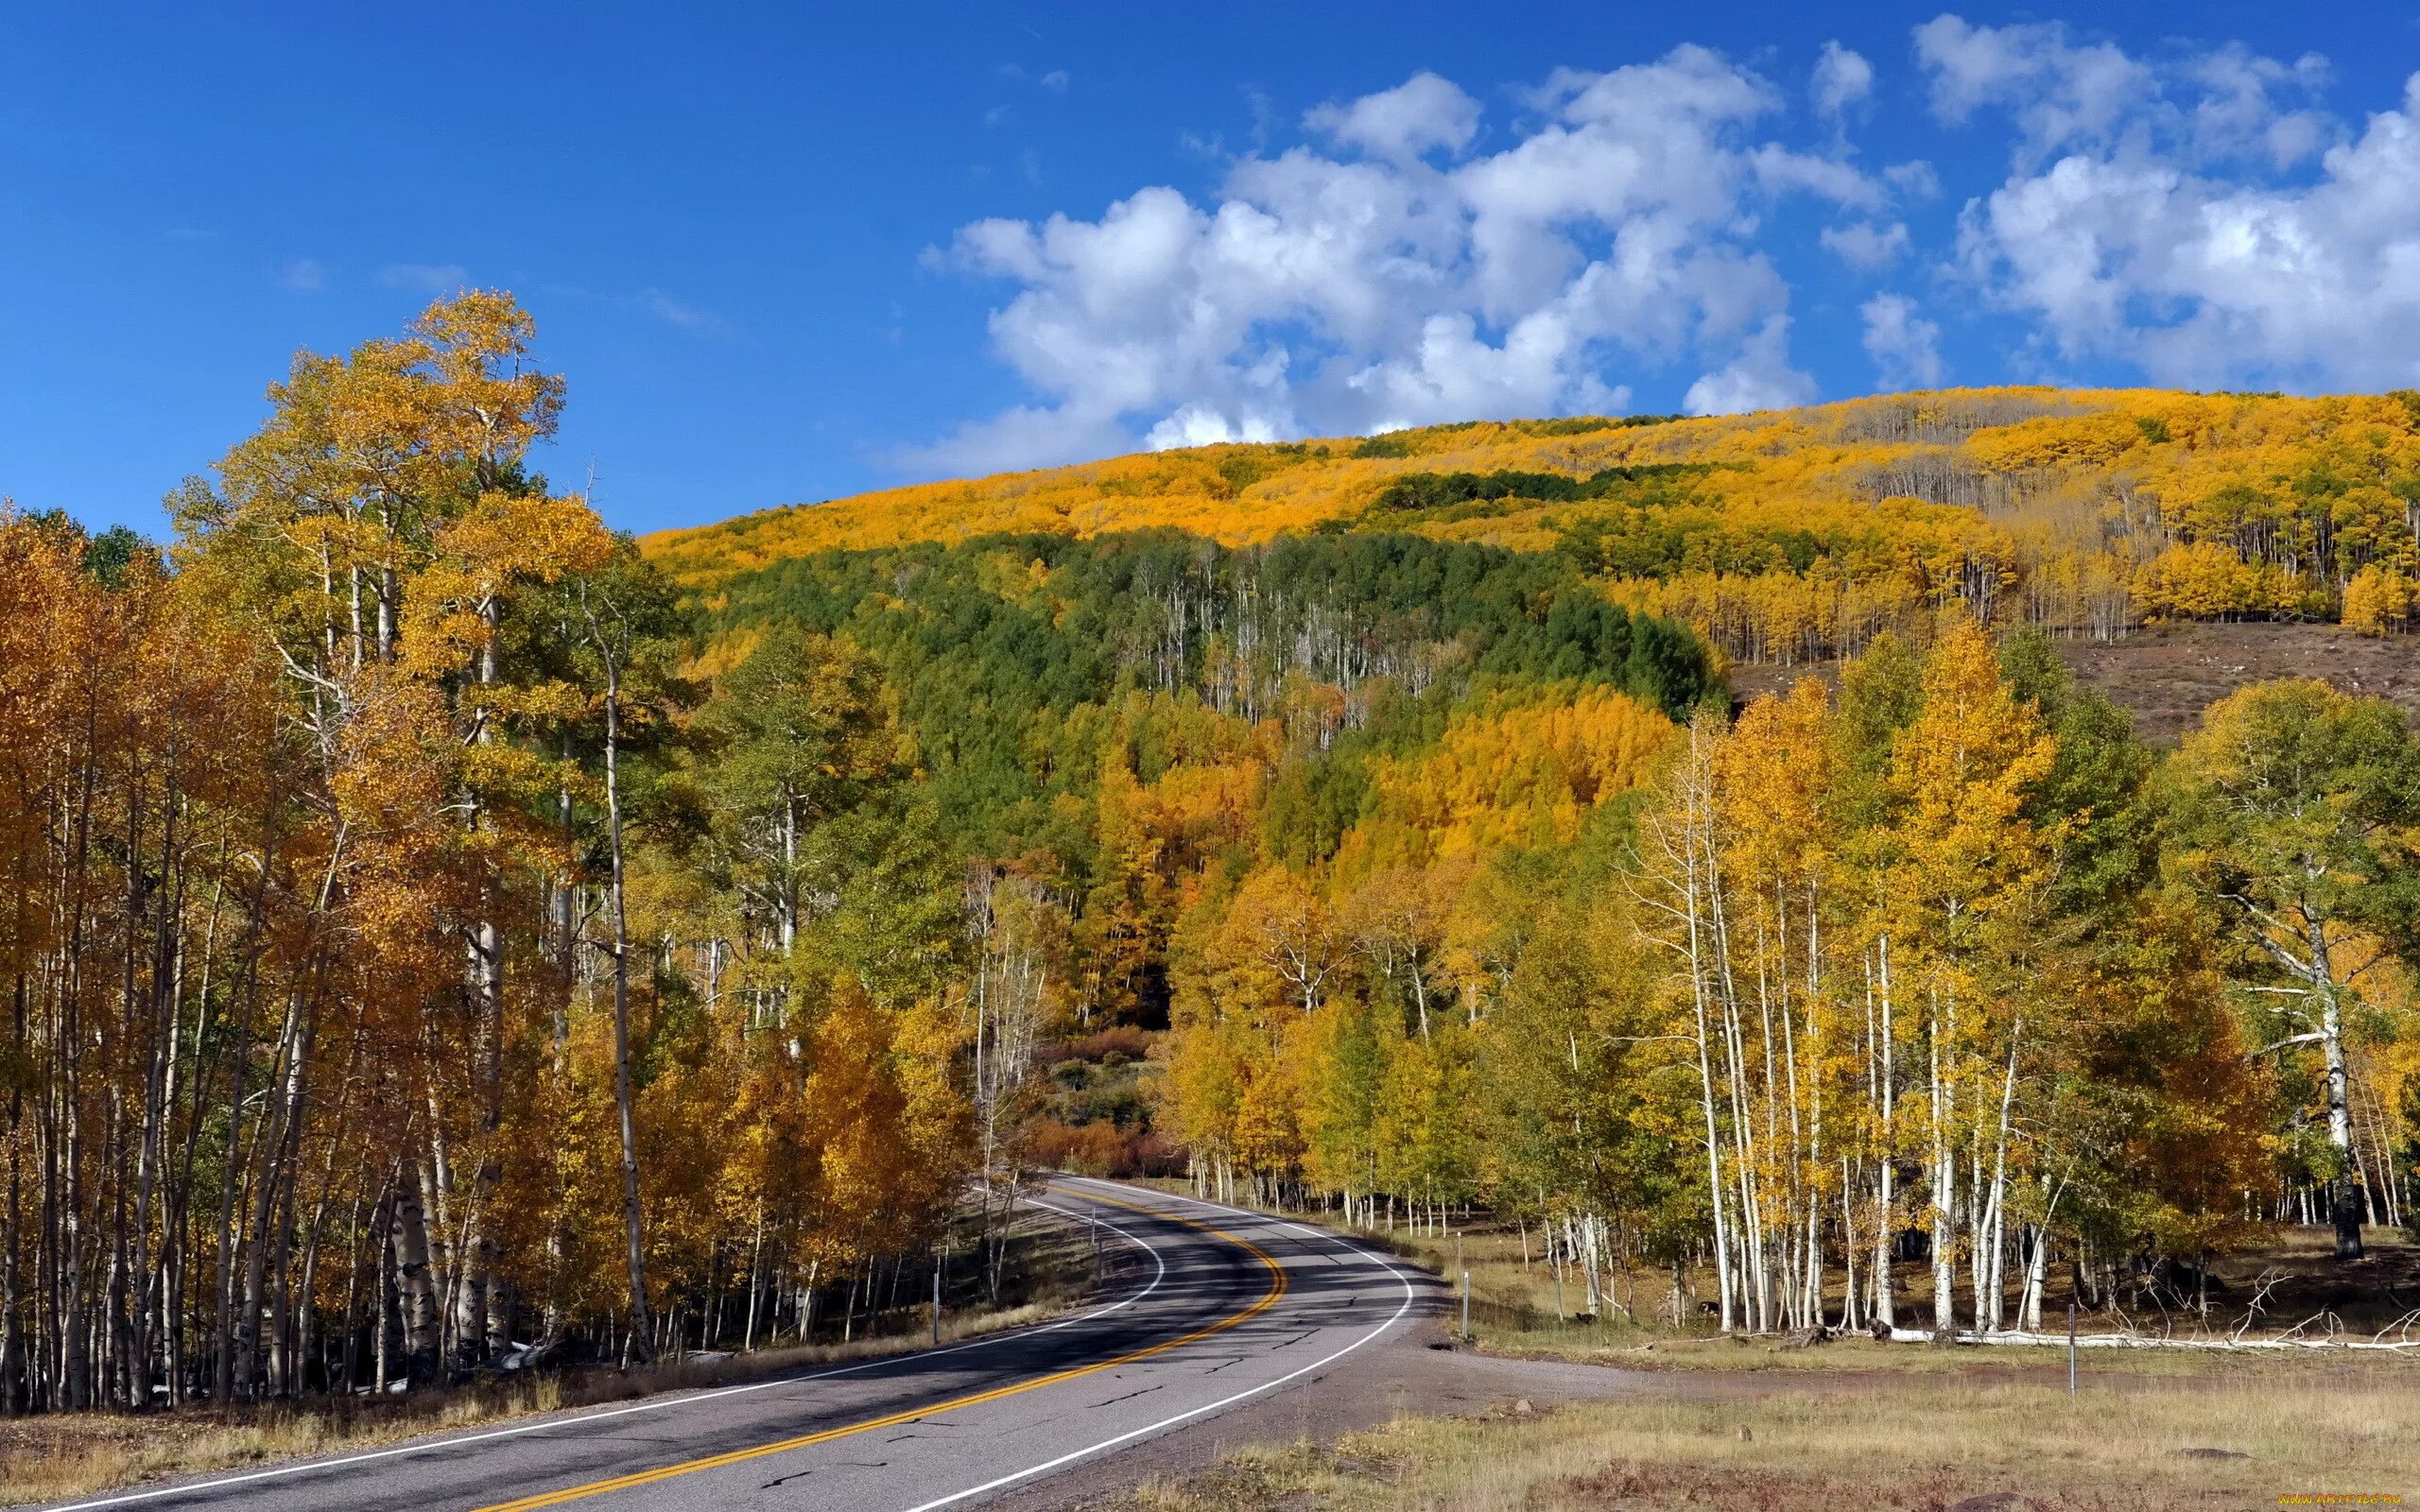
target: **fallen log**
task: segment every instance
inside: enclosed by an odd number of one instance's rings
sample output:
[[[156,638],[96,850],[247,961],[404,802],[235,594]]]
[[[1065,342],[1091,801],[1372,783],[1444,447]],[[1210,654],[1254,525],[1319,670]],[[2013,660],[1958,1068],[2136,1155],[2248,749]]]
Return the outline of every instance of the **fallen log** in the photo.
[[[2072,1342],[2078,1349],[2197,1349],[2225,1351],[2295,1349],[2340,1349],[2394,1352],[2420,1352],[2420,1340],[2298,1339],[2286,1337],[2256,1339],[2184,1338],[2129,1333],[2097,1333],[2077,1335]],[[1995,1332],[1960,1332],[1950,1341],[1962,1345],[2066,1347],[2071,1340],[2064,1333],[2005,1331]],[[1933,1331],[1894,1328],[1888,1333],[1891,1342],[1933,1343],[1941,1338]]]

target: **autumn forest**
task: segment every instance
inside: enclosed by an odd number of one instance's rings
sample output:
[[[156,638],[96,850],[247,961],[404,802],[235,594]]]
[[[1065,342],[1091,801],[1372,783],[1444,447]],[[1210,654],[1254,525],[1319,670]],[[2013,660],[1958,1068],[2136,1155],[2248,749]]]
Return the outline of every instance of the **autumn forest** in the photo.
[[[341,356],[300,354],[247,438],[170,497],[171,540],[0,513],[0,1412],[184,1404],[428,1388],[493,1368],[846,1337],[943,1266],[980,1295],[1022,1182],[1046,1168],[1153,1177],[1384,1232],[1496,1217],[1556,1259],[1586,1309],[1754,1332],[1834,1327],[2037,1328],[2053,1274],[2089,1299],[2208,1263],[2274,1224],[2312,1225],[2349,1261],[2371,1226],[2419,1223],[2420,749],[2395,704],[2319,679],[2245,679],[2173,747],[2152,745],[2062,653],[2190,622],[2317,624],[2397,638],[2420,622],[2420,399],[1993,388],[1735,416],[1490,421],[1329,441],[1209,446],[796,507],[633,541],[538,464],[572,390],[510,296],[466,292]],[[1781,668],[1777,695],[1734,696],[1744,667]]]

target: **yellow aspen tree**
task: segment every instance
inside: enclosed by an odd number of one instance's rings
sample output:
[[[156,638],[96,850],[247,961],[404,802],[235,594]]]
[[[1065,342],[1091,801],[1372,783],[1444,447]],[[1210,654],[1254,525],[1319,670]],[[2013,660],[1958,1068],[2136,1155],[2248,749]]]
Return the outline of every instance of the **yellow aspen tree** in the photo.
[[[1987,637],[1962,618],[1947,627],[1924,669],[1921,711],[1893,745],[1893,781],[1906,803],[1900,830],[1903,855],[1891,883],[1906,979],[1926,1005],[1927,1118],[1934,1328],[1953,1331],[1957,1247],[1962,1232],[1973,1254],[1995,1241],[1987,1229],[2003,1204],[2012,1100],[2025,1033],[2023,997],[2002,965],[2037,902],[2056,836],[2043,834],[2024,815],[2030,791],[2049,773],[2057,748],[2031,706],[2019,703],[2003,683]],[[1962,1160],[1970,1177],[1962,1211],[1960,1172]]]
[[[2178,755],[2187,843],[2180,868],[2224,908],[2273,1035],[2256,1055],[2317,1049],[2331,1169],[2325,1172],[2339,1259],[2355,1261],[2363,1253],[2360,1220],[2370,1201],[2356,1160],[2352,1095],[2355,1006],[2394,966],[2389,941],[2408,938],[2420,911],[2410,857],[2420,827],[2420,755],[2403,713],[2384,699],[2348,696],[2314,679],[2256,684],[2214,704]]]
[[[1827,963],[1833,918],[1826,830],[1830,823],[1829,703],[1822,684],[1811,678],[1797,684],[1786,698],[1763,697],[1751,704],[1715,751],[1716,808],[1727,900],[1722,913],[1743,994],[1754,997],[1753,1041],[1741,1070],[1753,1089],[1744,1099],[1745,1121],[1756,1129],[1754,1167],[1755,1202],[1748,1228],[1762,1243],[1743,1255],[1757,1310],[1770,1322],[1801,1329],[1820,1325],[1824,1286],[1822,1229],[1833,1179],[1827,1169],[1826,1085],[1837,1068]]]

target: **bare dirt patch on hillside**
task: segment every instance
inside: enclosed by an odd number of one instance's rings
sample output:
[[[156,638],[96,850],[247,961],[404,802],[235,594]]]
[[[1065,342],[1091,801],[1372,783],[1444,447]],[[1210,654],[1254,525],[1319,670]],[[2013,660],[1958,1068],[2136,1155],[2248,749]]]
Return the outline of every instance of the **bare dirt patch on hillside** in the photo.
[[[2204,624],[2140,632],[2112,644],[2066,643],[2061,649],[2081,679],[2135,712],[2146,738],[2170,745],[2196,723],[2204,706],[2249,683],[2288,677],[2320,678],[2347,692],[2388,696],[2410,713],[2420,713],[2420,644],[2405,638],[2374,638],[2350,634],[2334,626],[2300,624]]]
[[[2060,651],[2080,679],[2133,712],[2146,739],[2171,746],[2196,725],[2205,706],[2249,683],[2292,677],[2319,678],[2347,692],[2386,696],[2420,716],[2420,643],[2409,638],[2370,638],[2348,633],[2334,625],[2243,623],[2187,625],[2139,630],[2115,643],[2061,642]],[[1838,674],[1836,664],[1737,666],[1730,673],[1735,696],[1744,700],[1766,692],[1780,692],[1809,673],[1831,679]]]

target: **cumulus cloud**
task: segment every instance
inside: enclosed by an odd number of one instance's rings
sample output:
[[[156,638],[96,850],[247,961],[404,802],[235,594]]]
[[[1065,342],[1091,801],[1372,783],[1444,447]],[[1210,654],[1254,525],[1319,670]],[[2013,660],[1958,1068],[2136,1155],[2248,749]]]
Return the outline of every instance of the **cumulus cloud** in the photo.
[[[1812,378],[1789,367],[1787,339],[1790,322],[1787,316],[1771,316],[1729,365],[1698,380],[1685,395],[1684,409],[1697,416],[1734,414],[1804,404],[1816,397]]]
[[[1155,425],[1146,437],[1146,445],[1154,450],[1199,446],[1230,442],[1268,442],[1278,438],[1266,418],[1247,417],[1238,425],[1210,405],[1197,403],[1185,404]]]
[[[1974,26],[1946,14],[1913,29],[1917,62],[1930,77],[1930,104],[1937,119],[1964,125],[1986,108],[2003,108],[2020,129],[2018,162],[2036,164],[2053,154],[2073,151],[2167,152],[2207,164],[2243,157],[2283,169],[2325,146],[2332,127],[2324,113],[2294,103],[2313,96],[2328,80],[2326,60],[2309,53],[2290,64],[2251,52],[2239,43],[2168,55],[2155,61],[2135,58],[2110,43],[2076,43],[2064,25]]]
[[[2266,159],[2274,169],[2287,169],[2321,149],[2333,133],[2333,125],[2323,113],[2308,108],[2290,109],[2280,104],[2276,95],[2312,97],[2325,84],[2329,72],[2325,59],[2308,53],[2291,64],[2253,54],[2238,44],[2187,60],[2179,71],[2196,89],[2199,96],[2191,102],[2188,138],[2205,158],[2236,154]]]
[[[1919,57],[1936,70],[1935,105],[1950,110],[2005,104],[2040,148],[1995,190],[1967,203],[1960,222],[1958,259],[1993,302],[2031,321],[2040,342],[2066,359],[2116,358],[2159,383],[2200,387],[2378,387],[2420,380],[2420,75],[2408,84],[2401,109],[2376,112],[2357,136],[2290,98],[2325,82],[2325,63],[2309,57],[2289,65],[2232,46],[2149,65],[2100,45],[2084,65],[2055,27],[1980,28],[1945,18],[1918,30]],[[2078,76],[2135,80],[2127,98],[2075,85]],[[2325,141],[2315,174],[2278,177]]]
[[[1939,350],[1940,329],[1936,322],[1919,318],[1914,301],[1893,292],[1876,295],[1859,308],[1864,326],[1862,345],[1874,361],[1885,388],[1936,387],[1941,382],[1945,371]]]
[[[1945,333],[2031,372],[2051,368],[2099,381],[2308,389],[2420,386],[2420,84],[2358,123],[2329,112],[2326,61],[2169,41],[2141,55],[2062,23],[1990,26],[1947,13],[1910,30],[1908,79],[1960,145],[1943,155],[1956,188],[1928,162],[1866,165],[1853,139],[1888,70],[1835,42],[1816,56],[1799,106],[1750,67],[1699,46],[1606,71],[1559,70],[1502,106],[1434,72],[1294,116],[1252,92],[1250,150],[1204,146],[1217,177],[1205,193],[1143,186],[1094,215],[976,221],[926,255],[934,269],[1002,285],[988,326],[992,351],[1022,386],[1017,405],[896,459],[919,471],[989,472],[1151,445],[1351,434],[1467,419],[1628,410],[1636,392],[1707,414],[1798,403],[1871,369],[1884,386],[1940,384]],[[1947,191],[1962,202],[1950,233],[1927,232],[1921,208]],[[1800,310],[1792,276],[1818,277],[1826,298]]]
[[[1389,159],[1411,159],[1440,148],[1458,154],[1469,146],[1478,129],[1481,112],[1478,104],[1456,85],[1426,70],[1397,87],[1340,105],[1331,102],[1306,113],[1305,126],[1341,146]]]
[[[2156,90],[2151,69],[2107,43],[2076,45],[2062,23],[1974,26],[1956,15],[1945,14],[1913,29],[1917,60],[1931,76],[1931,108],[1939,120],[1962,124],[1986,104],[2012,106],[2031,147],[2044,151],[2067,143],[2105,136],[2135,106]]]
[[[1100,417],[1064,406],[1057,408],[1019,405],[985,420],[962,425],[946,439],[901,455],[898,461],[922,471],[952,475],[973,475],[1049,465],[1074,459],[1103,456],[1132,449],[1132,438],[1112,418]]]
[[[2038,175],[2016,178],[1969,209],[1961,232],[1966,259],[2003,304],[2033,316],[2064,353],[2128,357],[2157,382],[2201,386],[2256,383],[2299,387],[2403,386],[2420,374],[2420,79],[2401,110],[2376,114],[2361,137],[2325,155],[2321,179],[2307,187],[2254,185],[2197,176],[2158,161],[2127,163],[2084,156],[2065,158]]]
[[[1216,194],[1198,203],[1170,187],[1139,189],[1096,219],[988,220],[967,226],[928,263],[1017,286],[988,325],[994,350],[1040,399],[901,458],[911,466],[959,472],[1046,464],[1126,444],[1361,433],[1453,420],[1623,409],[1634,375],[1701,365],[1690,405],[1708,412],[1803,401],[1814,386],[1789,359],[1789,287],[1753,237],[1761,213],[1789,199],[1855,209],[1882,203],[1879,185],[1839,155],[1798,150],[1760,133],[1783,99],[1761,77],[1704,48],[1682,47],[1657,60],[1597,73],[1560,69],[1526,100],[1535,118],[1496,151],[1481,151],[1482,108],[1450,80],[1424,73],[1391,90],[1314,109],[1304,121],[1319,143],[1234,162]]]
[[[1910,200],[1927,200],[1937,197],[1942,192],[1937,171],[1928,162],[1919,160],[1890,165],[1884,169],[1881,176],[1885,184],[1900,198]]]
[[[1906,224],[1895,221],[1881,227],[1871,221],[1859,221],[1845,226],[1825,228],[1819,235],[1820,244],[1853,267],[1869,270],[1884,268],[1893,265],[1909,252],[1910,238]]]
[[[1826,41],[1819,56],[1810,83],[1810,97],[1819,114],[1837,117],[1871,94],[1875,76],[1871,63],[1862,56],[1834,41]]]

